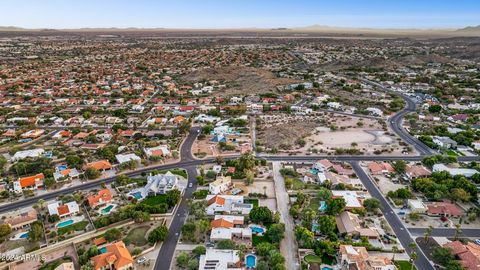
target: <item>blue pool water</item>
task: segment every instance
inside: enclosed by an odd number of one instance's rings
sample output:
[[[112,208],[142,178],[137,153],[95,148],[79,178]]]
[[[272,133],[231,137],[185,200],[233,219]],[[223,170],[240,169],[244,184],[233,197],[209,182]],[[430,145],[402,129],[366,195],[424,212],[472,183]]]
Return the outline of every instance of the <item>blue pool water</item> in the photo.
[[[99,249],[99,252],[103,254],[103,253],[107,252],[107,248],[105,247],[103,247]]]
[[[329,267],[322,267],[321,270],[333,270],[333,268]]]
[[[251,226],[251,229],[253,233],[258,234],[262,234],[266,231],[265,230],[264,228],[255,226]]]
[[[28,238],[29,233],[27,232],[23,233],[20,237],[21,239],[25,239]]]
[[[114,206],[115,205],[108,205],[108,206],[102,209],[101,212],[103,214],[107,214],[111,211]]]
[[[57,165],[57,170],[60,171],[62,171],[68,168],[68,166],[66,165],[59,165],[58,167]]]
[[[58,229],[59,228],[62,228],[70,225],[74,223],[74,220],[70,219],[71,220],[68,220],[61,222],[56,225]]]
[[[324,211],[326,210],[327,206],[325,201],[320,201],[320,205],[318,210],[323,212]]]
[[[247,268],[254,268],[256,265],[256,257],[254,255],[250,254],[246,256],[246,264]]]
[[[138,200],[142,198],[141,192],[133,192],[135,193],[131,193],[131,194],[134,198]]]

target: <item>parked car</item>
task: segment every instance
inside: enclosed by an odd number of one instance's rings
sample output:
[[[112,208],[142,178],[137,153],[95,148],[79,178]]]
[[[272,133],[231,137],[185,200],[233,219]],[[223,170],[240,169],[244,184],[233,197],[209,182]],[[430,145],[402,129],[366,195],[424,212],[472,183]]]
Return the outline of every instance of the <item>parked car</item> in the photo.
[[[142,264],[147,260],[146,257],[141,257],[137,259],[137,263]]]

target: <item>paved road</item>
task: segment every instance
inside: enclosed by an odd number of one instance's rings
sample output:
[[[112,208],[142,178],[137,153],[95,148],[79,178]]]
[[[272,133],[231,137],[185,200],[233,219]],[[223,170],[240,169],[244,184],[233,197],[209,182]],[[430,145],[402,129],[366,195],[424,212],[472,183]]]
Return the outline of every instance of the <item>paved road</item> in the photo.
[[[392,130],[406,142],[409,144],[414,146],[417,151],[421,154],[433,154],[434,151],[421,142],[416,138],[410,135],[403,127],[403,117],[408,113],[416,111],[416,103],[408,96],[402,93],[397,92],[387,88],[380,84],[366,79],[360,79],[366,83],[375,86],[383,91],[396,95],[402,98],[406,103],[406,107],[401,110],[389,119],[388,123]]]
[[[197,188],[196,177],[197,175],[196,166],[190,166],[185,168],[188,173],[188,180],[189,184],[192,183],[192,188],[187,187],[182,198],[179,206],[172,221],[169,229],[169,233],[166,240],[163,243],[160,250],[156,261],[154,266],[154,270],[168,270],[174,258],[173,257],[180,235],[181,229],[186,220],[188,208],[188,201],[192,196],[193,191]]]
[[[154,267],[154,270],[169,270],[172,262],[177,243],[179,239],[181,228],[186,220],[188,208],[188,201],[197,187],[197,183],[196,178],[197,174],[196,165],[192,165],[185,167],[188,173],[188,185],[182,197],[181,201],[169,228],[169,233],[166,240],[163,243]],[[181,161],[195,161],[191,152],[191,147],[199,133],[200,129],[199,127],[192,127],[180,150]],[[192,187],[188,186],[192,183]]]
[[[435,237],[449,237],[453,238],[455,235],[455,229],[451,228],[434,228],[432,232],[432,236]],[[468,228],[461,228],[460,236],[463,237],[471,237],[480,238],[480,229]],[[424,236],[424,235],[426,228],[408,228],[408,229],[413,236]]]
[[[360,166],[358,162],[351,162],[352,167],[355,172],[372,197],[376,198],[380,201],[381,205],[381,209],[384,216],[389,223],[404,248],[408,254],[411,254],[412,250],[409,246],[410,243],[414,241],[414,240],[399,218],[393,210],[385,198],[373,182],[372,180]],[[418,258],[415,262],[417,269],[426,270],[434,269],[427,258],[419,248],[416,254],[418,254]]]
[[[280,242],[280,250],[286,260],[285,265],[287,269],[293,269],[291,270],[299,269],[299,264],[296,251],[298,249],[296,241],[294,232],[295,226],[294,222],[289,212],[289,201],[288,194],[285,188],[285,185],[283,177],[280,173],[281,166],[281,162],[272,162],[273,167],[273,171],[275,186],[275,191],[277,202],[277,209],[281,216],[281,220],[285,225],[285,235],[284,239]]]

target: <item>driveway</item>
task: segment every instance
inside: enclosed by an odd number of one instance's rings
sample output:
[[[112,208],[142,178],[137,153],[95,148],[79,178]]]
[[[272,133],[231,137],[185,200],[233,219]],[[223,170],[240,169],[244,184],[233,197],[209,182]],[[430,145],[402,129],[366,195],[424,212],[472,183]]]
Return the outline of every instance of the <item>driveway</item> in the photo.
[[[275,190],[277,201],[277,209],[281,216],[280,220],[285,224],[285,235],[284,239],[280,242],[280,250],[286,261],[285,263],[286,269],[293,269],[291,270],[299,269],[299,264],[298,259],[296,255],[298,249],[294,233],[295,226],[292,218],[289,213],[289,198],[285,188],[283,176],[280,174],[281,164],[280,162],[273,162],[273,171],[275,186]]]

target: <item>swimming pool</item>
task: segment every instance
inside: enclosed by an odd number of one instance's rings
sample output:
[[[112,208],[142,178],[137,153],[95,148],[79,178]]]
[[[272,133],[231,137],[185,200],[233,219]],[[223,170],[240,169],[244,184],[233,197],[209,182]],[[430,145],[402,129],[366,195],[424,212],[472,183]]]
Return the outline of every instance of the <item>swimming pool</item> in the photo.
[[[263,235],[264,231],[265,233],[265,228],[259,226],[254,225],[250,226],[250,227],[252,231],[252,233],[257,234]]]
[[[99,252],[103,254],[103,253],[107,252],[107,248],[105,247],[103,247],[99,249]]]
[[[19,238],[24,239],[28,238],[29,233],[27,232],[23,233],[19,236]]]
[[[323,212],[324,211],[326,210],[327,206],[325,201],[320,201],[320,205],[318,210]]]
[[[63,164],[58,166],[57,167],[57,171],[62,171],[67,169],[69,167],[67,165]]]
[[[248,254],[247,256],[246,254],[246,267],[249,268],[255,268],[256,266],[256,256],[252,254]]]
[[[324,266],[324,267],[321,268],[321,270],[333,270],[333,268]]]
[[[74,223],[74,220],[72,219],[71,219],[57,223],[56,227],[58,228],[62,228],[70,225]]]
[[[109,214],[113,208],[115,208],[116,205],[112,204],[110,204],[100,210],[100,213],[104,215],[107,214]]]
[[[135,199],[139,200],[143,198],[141,192],[139,191],[135,192],[129,194],[135,198]]]

